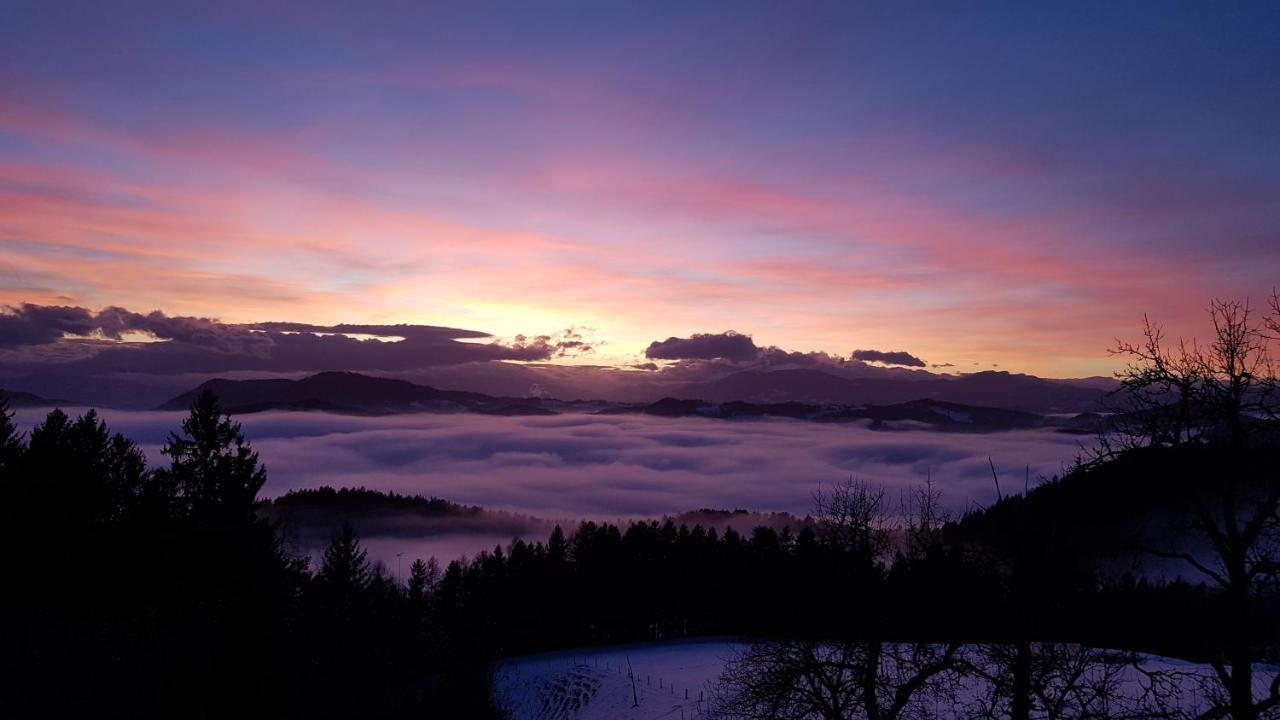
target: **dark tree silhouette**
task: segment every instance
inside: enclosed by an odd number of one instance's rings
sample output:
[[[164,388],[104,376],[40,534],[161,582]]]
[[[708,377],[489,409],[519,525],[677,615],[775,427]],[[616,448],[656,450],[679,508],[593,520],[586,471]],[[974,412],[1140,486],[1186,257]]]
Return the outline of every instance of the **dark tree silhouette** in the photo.
[[[53,410],[32,432],[23,462],[26,487],[33,501],[45,509],[57,508],[61,512],[69,515],[72,528],[88,528],[119,519],[138,497],[147,494],[150,477],[146,470],[145,457],[131,441],[119,434],[112,435],[93,409],[73,420],[60,410]]]
[[[728,662],[725,671],[713,688],[711,717],[729,720],[847,720],[855,717],[870,720],[897,720],[908,717],[924,720],[941,716],[934,713],[934,708],[955,706],[960,645],[899,644],[864,641],[825,642],[788,640],[753,644]]]
[[[1141,695],[1131,698],[1123,695],[1121,685],[1124,673],[1134,662],[1130,656],[1103,651],[1085,646],[1056,643],[1020,643],[1016,644],[985,644],[974,648],[966,655],[965,674],[981,685],[965,709],[968,717],[978,720],[1001,720],[1021,717],[1042,720],[1119,720],[1160,717]]]
[[[548,539],[547,548],[548,555],[553,561],[562,562],[566,560],[568,555],[568,544],[563,529],[557,523]]]
[[[843,483],[832,486],[828,489],[819,489],[814,496],[814,508],[819,521],[820,535],[827,544],[833,548],[872,563],[878,562],[888,546],[889,534],[886,527],[889,513],[883,488],[850,478]]]
[[[1184,337],[1172,344],[1166,341],[1162,327],[1144,316],[1143,341],[1139,343],[1119,341],[1112,353],[1129,358],[1130,363],[1116,375],[1122,385],[1113,395],[1117,418],[1110,431],[1103,435],[1103,451],[1112,452],[1138,446],[1173,446],[1206,439],[1242,448],[1256,433],[1269,430],[1280,415],[1280,384],[1270,352],[1271,332],[1280,335],[1280,294],[1272,297],[1270,316],[1260,318],[1248,301],[1213,300],[1207,310],[1214,334],[1206,345]]]
[[[171,465],[149,472],[143,454],[130,440],[110,431],[94,411],[74,419],[56,409],[23,438],[6,410],[0,409],[0,542],[23,551],[0,554],[0,577],[7,579],[0,603],[0,717],[230,717],[385,718],[427,714],[428,707],[442,717],[490,717],[486,663],[495,656],[491,645],[463,648],[439,643],[439,621],[432,614],[439,570],[434,562],[420,565],[419,602],[414,602],[376,566],[370,567],[353,529],[339,534],[316,578],[282,552],[280,528],[258,516],[255,497],[266,476],[237,425],[219,411],[216,399],[203,396],[166,447]]]
[[[24,450],[23,435],[12,422],[13,414],[10,410],[7,398],[3,391],[0,391],[0,483],[15,468]]]
[[[1270,331],[1280,327],[1280,296],[1272,296],[1272,315],[1259,321],[1247,301],[1213,301],[1208,309],[1214,332],[1209,344],[1180,341],[1175,352],[1162,347],[1160,330],[1147,323],[1145,344],[1137,348],[1121,343],[1118,350],[1135,360],[1121,375],[1122,393],[1133,407],[1150,409],[1154,416],[1172,405],[1177,407],[1165,429],[1134,434],[1132,439],[1155,450],[1172,447],[1179,464],[1175,474],[1193,476],[1193,481],[1168,484],[1178,492],[1179,518],[1186,518],[1163,546],[1144,548],[1154,556],[1179,562],[1217,590],[1224,601],[1221,646],[1212,662],[1228,699],[1214,711],[1238,720],[1252,720],[1280,705],[1280,675],[1270,684],[1262,698],[1255,697],[1254,678],[1260,614],[1259,601],[1280,575],[1280,478],[1276,474],[1276,458],[1264,438],[1275,429],[1279,383],[1269,351]]]
[[[344,523],[339,531],[334,533],[324,555],[317,579],[335,593],[345,596],[354,596],[368,589],[372,578],[372,573],[367,557],[367,552],[360,547],[358,536],[352,523]]]
[[[257,494],[266,480],[266,471],[259,463],[258,456],[245,441],[239,424],[223,413],[217,396],[205,389],[194,401],[189,416],[182,422],[182,434],[172,433],[162,452],[170,458],[170,466],[165,472],[191,515],[196,521],[214,523],[241,522],[252,518]]]
[[[936,486],[930,474],[924,485],[904,492],[901,501],[902,532],[903,540],[900,551],[903,561],[921,563],[943,552],[943,530],[950,518],[942,502],[943,492]]]
[[[408,597],[415,603],[422,603],[433,589],[434,583],[430,577],[427,564],[420,558],[414,560],[410,567],[410,573],[407,585]],[[437,563],[436,574],[439,572]],[[431,562],[435,562],[434,557]]]

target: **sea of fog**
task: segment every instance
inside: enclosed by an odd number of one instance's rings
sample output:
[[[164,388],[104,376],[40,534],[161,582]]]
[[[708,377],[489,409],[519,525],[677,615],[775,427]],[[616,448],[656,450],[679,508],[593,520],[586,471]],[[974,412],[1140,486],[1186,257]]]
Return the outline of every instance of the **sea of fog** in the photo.
[[[368,488],[441,497],[453,501],[554,519],[647,517],[707,508],[809,513],[815,489],[852,477],[883,485],[894,504],[900,492],[921,485],[930,475],[953,512],[994,501],[996,493],[988,458],[994,463],[1005,491],[1021,491],[1025,483],[1062,474],[1091,438],[1040,430],[975,434],[912,430],[874,430],[857,423],[826,424],[782,419],[747,420],[572,414],[542,417],[504,417],[464,414],[428,414],[364,417],[318,413],[280,412],[240,416],[243,430],[268,469],[267,496],[293,489],[323,486]],[[165,461],[159,451],[169,432],[177,429],[185,413],[110,410],[100,412],[110,427],[138,441],[154,465]],[[479,529],[471,535],[424,538],[442,559],[495,544]],[[14,418],[23,429],[30,429],[47,411],[21,408]],[[419,542],[407,550],[410,558],[429,551]],[[375,553],[391,557],[395,546]]]

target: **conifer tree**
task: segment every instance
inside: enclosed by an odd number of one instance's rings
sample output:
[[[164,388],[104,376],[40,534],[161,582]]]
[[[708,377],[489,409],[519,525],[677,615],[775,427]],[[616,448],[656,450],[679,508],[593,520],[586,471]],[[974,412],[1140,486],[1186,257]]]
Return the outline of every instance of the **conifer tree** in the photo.
[[[23,437],[21,433],[13,422],[13,414],[9,408],[7,397],[0,390],[0,483],[8,480],[15,469],[24,451]]]
[[[325,585],[338,594],[353,595],[365,590],[369,585],[372,575],[365,550],[360,547],[358,535],[350,523],[344,523],[342,527],[332,535],[330,543],[324,554],[323,562],[317,577]]]
[[[32,429],[28,445],[28,457],[33,467],[44,468],[51,466],[57,461],[64,460],[70,457],[70,448],[68,436],[71,420],[61,409],[55,409],[48,413],[43,421]]]
[[[410,574],[408,582],[408,595],[411,600],[416,603],[423,602],[429,589],[428,569],[426,563],[420,558],[413,561],[410,570]]]
[[[562,563],[567,560],[568,552],[568,544],[563,530],[559,524],[557,524],[549,537],[547,547],[548,556],[555,562]]]
[[[217,396],[206,389],[194,401],[188,418],[183,421],[181,434],[172,433],[162,451],[171,461],[166,478],[175,488],[189,512],[198,522],[238,522],[252,519],[256,497],[266,478],[265,468],[259,464],[258,455],[245,440],[240,425],[223,413]]]

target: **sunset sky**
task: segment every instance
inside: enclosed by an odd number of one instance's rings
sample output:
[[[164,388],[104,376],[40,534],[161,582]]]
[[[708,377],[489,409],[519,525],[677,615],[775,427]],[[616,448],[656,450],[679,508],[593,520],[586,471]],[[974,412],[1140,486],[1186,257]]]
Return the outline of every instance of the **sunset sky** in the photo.
[[[1280,280],[1280,4],[1168,4],[1126,13],[1113,5],[996,3],[854,9],[864,3],[432,3],[308,4],[301,10],[263,2],[77,4],[10,1],[0,6],[0,304],[112,306],[229,321],[444,325],[508,337],[578,329],[598,350],[573,362],[634,363],[652,340],[734,329],[765,345],[846,356],[857,347],[907,351],[927,361],[1066,377],[1109,373],[1116,363],[1105,352],[1115,337],[1135,335],[1145,311],[1188,333],[1202,328],[1202,309],[1213,295],[1265,297]]]

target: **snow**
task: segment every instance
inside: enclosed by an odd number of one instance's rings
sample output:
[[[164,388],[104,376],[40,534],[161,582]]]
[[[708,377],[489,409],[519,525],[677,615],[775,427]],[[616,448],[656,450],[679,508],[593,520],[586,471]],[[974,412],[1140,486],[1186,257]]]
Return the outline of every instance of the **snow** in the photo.
[[[590,648],[514,658],[501,663],[495,672],[494,698],[510,720],[688,720],[707,717],[710,686],[717,680],[727,660],[745,646],[744,642],[722,637],[662,643]],[[1145,670],[1176,674],[1175,684],[1182,687],[1181,704],[1184,711],[1204,710],[1207,706],[1201,681],[1212,683],[1210,667],[1167,658],[1143,656],[1140,663]],[[1147,683],[1141,674],[1130,667],[1123,670],[1119,682],[1123,696],[1138,697]],[[1278,668],[1261,665],[1255,667],[1255,694],[1261,698]],[[967,682],[953,716],[959,719],[961,710],[980,688]],[[635,679],[634,701],[628,671],[628,662]],[[941,718],[951,714],[946,708],[933,708]]]
[[[498,668],[495,681],[495,699],[511,720],[606,720],[692,719],[706,716],[706,687],[717,679],[726,661],[741,645],[725,639],[702,639],[672,643],[619,646],[522,657],[507,661]],[[628,660],[635,679],[635,704],[628,672]]]

